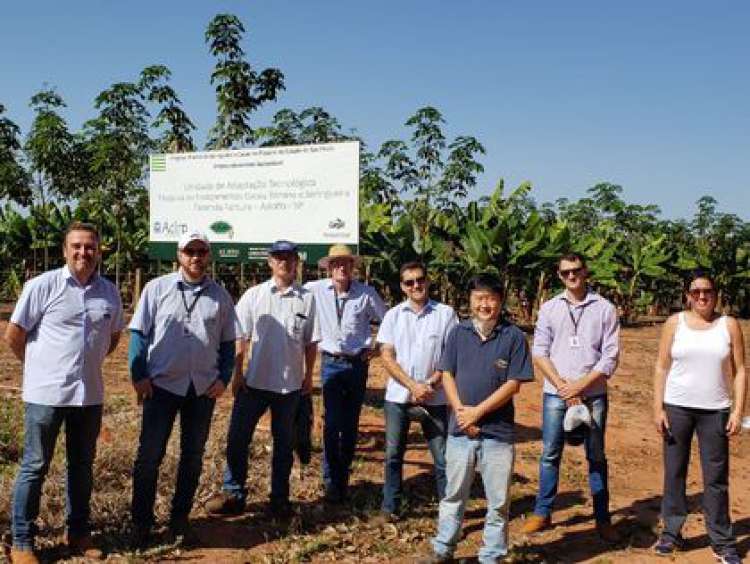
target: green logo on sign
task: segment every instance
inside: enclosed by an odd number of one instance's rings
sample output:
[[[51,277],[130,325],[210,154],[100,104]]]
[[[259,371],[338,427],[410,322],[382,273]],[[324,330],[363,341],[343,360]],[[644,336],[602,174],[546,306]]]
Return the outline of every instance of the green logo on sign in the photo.
[[[221,235],[225,235],[231,240],[234,234],[232,226],[228,223],[224,221],[217,221],[213,223],[208,227],[215,233]]]

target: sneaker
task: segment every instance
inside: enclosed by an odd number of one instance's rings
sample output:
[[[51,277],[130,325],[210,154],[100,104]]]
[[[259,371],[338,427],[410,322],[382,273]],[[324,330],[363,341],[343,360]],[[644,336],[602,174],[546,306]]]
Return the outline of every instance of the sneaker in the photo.
[[[741,564],[742,561],[735,547],[733,545],[728,547],[714,547],[712,548],[714,556],[719,563],[724,564]]]
[[[13,564],[39,564],[40,561],[32,549],[23,549],[11,548],[10,555],[10,562]]]
[[[597,531],[601,539],[606,542],[615,544],[621,542],[622,538],[616,528],[610,523],[602,523],[597,525]]]
[[[654,553],[659,556],[672,556],[677,551],[682,549],[683,545],[683,541],[681,537],[675,538],[661,534],[653,548]]]
[[[551,524],[551,519],[549,516],[545,517],[535,514],[533,514],[527,518],[522,528],[522,534],[531,534],[536,533],[548,528]]]
[[[219,492],[206,502],[205,507],[206,511],[212,515],[238,515],[244,512],[246,503],[236,496],[231,495],[225,492]]]
[[[78,556],[82,556],[87,559],[94,559],[98,560],[104,557],[103,551],[96,547],[95,547],[91,536],[87,534],[82,536],[66,536],[66,543],[71,554]]]

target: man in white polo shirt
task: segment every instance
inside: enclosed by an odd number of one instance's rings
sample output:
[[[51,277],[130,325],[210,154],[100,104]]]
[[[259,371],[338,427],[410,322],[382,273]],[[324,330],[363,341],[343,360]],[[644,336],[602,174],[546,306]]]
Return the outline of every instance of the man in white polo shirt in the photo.
[[[247,290],[235,307],[244,332],[232,382],[234,401],[227,439],[227,460],[222,491],[206,504],[207,511],[214,514],[238,514],[244,510],[247,494],[246,485],[249,445],[258,422],[265,412],[270,408],[273,443],[270,512],[273,516],[286,517],[292,513],[289,501],[289,480],[293,462],[294,420],[301,394],[312,391],[312,374],[320,336],[313,294],[295,283],[298,260],[297,246],[293,242],[281,240],[274,243],[269,250],[268,263],[272,272],[271,279]],[[252,345],[247,371],[242,370],[249,340]]]
[[[381,344],[381,359],[390,377],[387,384],[384,407],[386,426],[385,473],[381,518],[385,520],[397,520],[402,510],[402,469],[410,422],[415,419],[420,422],[433,459],[438,500],[444,497],[446,484],[445,457],[448,417],[445,394],[440,387],[442,375],[436,368],[441,356],[448,331],[458,323],[457,316],[451,307],[429,299],[429,283],[425,266],[419,262],[408,262],[400,267],[401,289],[408,299],[386,312],[376,340]]]
[[[180,419],[180,457],[172,502],[169,528],[175,540],[190,541],[189,515],[202,468],[203,456],[216,400],[222,395],[231,378],[235,357],[235,342],[241,331],[235,314],[233,301],[227,291],[205,273],[211,258],[209,240],[203,232],[193,231],[182,236],[178,243],[177,257],[180,266],[178,271],[154,279],[146,285],[130,324],[129,368],[137,398],[143,405],[140,441],[133,471],[132,512],[134,545],[141,548],[147,544],[153,523],[158,474],[177,415]]]
[[[14,488],[12,511],[12,561],[27,564],[38,562],[34,552],[35,521],[38,515],[43,483],[52,458],[57,437],[64,423],[66,436],[67,472],[67,540],[72,553],[99,558],[101,553],[91,542],[89,518],[96,441],[101,427],[103,395],[102,365],[106,356],[116,348],[124,323],[121,301],[116,287],[96,273],[100,253],[98,232],[92,224],[76,222],[68,227],[63,241],[64,267],[41,274],[27,282],[13,312],[4,338],[24,366],[23,381],[23,398],[25,408],[24,454]]]

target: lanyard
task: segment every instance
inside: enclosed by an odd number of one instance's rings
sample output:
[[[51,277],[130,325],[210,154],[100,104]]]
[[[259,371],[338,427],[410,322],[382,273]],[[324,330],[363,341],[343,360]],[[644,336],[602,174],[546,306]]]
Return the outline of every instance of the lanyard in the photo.
[[[187,321],[190,322],[192,313],[195,308],[198,301],[202,293],[206,286],[201,287],[195,294],[192,304],[188,305],[184,289],[187,285],[181,282],[180,283],[180,293],[183,305],[187,315]]]
[[[574,335],[578,336],[577,335],[577,331],[586,306],[580,307],[580,312],[577,319],[573,316],[573,308],[571,308],[571,304],[566,300],[566,304],[568,309],[569,316],[573,325],[574,331]]]
[[[334,294],[334,300],[335,304],[338,323],[338,327],[340,328],[346,301],[347,301],[348,297],[342,297],[339,302],[339,297],[335,287],[333,288]]]

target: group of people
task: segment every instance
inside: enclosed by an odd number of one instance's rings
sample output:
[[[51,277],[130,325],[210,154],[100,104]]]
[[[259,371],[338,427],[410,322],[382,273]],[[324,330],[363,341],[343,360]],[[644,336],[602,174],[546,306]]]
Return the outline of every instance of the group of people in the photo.
[[[424,562],[449,562],[460,538],[464,512],[476,471],[482,475],[487,505],[479,562],[496,562],[507,556],[510,491],[514,458],[514,394],[539,371],[544,379],[539,489],[533,513],[521,528],[528,535],[550,527],[564,444],[584,444],[597,531],[604,541],[619,542],[620,534],[611,521],[605,437],[608,410],[607,383],[618,365],[619,323],[615,306],[590,288],[584,257],[573,253],[561,257],[556,270],[564,291],[540,306],[531,348],[522,331],[504,315],[505,286],[493,275],[474,276],[468,283],[469,318],[461,322],[451,307],[431,299],[427,268],[417,261],[400,265],[400,286],[406,300],[388,309],[375,290],[353,277],[360,258],[344,245],[333,245],[321,262],[330,278],[298,284],[298,248],[292,241],[276,241],[269,250],[270,279],[247,290],[237,304],[207,273],[212,251],[205,233],[187,232],[178,243],[178,271],[148,282],[130,321],[128,361],[134,390],[142,407],[140,440],[134,465],[131,514],[134,547],[147,546],[153,526],[158,473],[177,415],[180,419],[180,454],[168,528],[176,540],[190,535],[190,518],[216,401],[229,387],[234,398],[227,438],[224,477],[220,492],[205,504],[209,514],[240,514],[246,508],[249,447],[260,417],[270,409],[273,446],[269,511],[276,518],[293,514],[289,485],[295,447],[299,448],[312,417],[313,367],[320,356],[323,405],[323,479],[325,504],[343,504],[347,499],[370,358],[378,349],[389,377],[385,394],[385,474],[381,509],[375,520],[398,521],[408,509],[401,476],[410,423],[418,420],[433,460],[438,512],[436,532]],[[67,457],[66,541],[72,553],[94,558],[103,556],[92,540],[89,519],[96,443],[101,424],[103,399],[102,362],[116,347],[125,323],[118,289],[97,274],[99,236],[93,225],[77,222],[68,227],[62,247],[66,265],[27,282],[6,330],[5,340],[24,365],[23,396],[25,407],[24,453],[13,490],[11,562],[35,563],[34,540],[42,488],[61,426],[65,426]],[[686,294],[688,308],[665,322],[654,377],[654,422],[664,444],[663,530],[653,551],[669,556],[684,545],[680,532],[687,514],[685,487],[692,434],[697,431],[704,479],[704,508],[711,545],[720,562],[740,562],[728,512],[728,437],[739,432],[746,391],[743,335],[735,319],[716,314],[717,290],[711,277],[700,273],[692,278]],[[301,454],[301,463],[309,462],[309,443]]]

